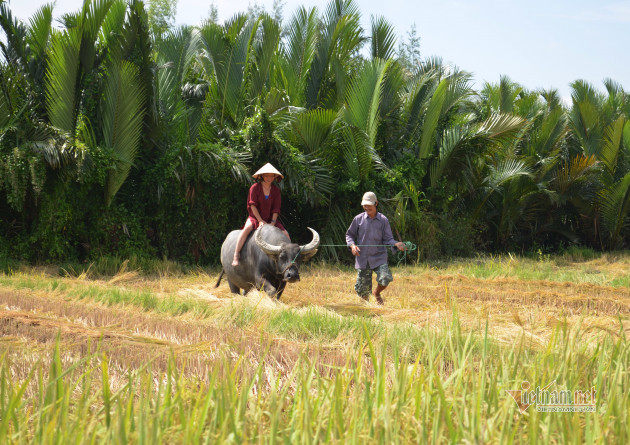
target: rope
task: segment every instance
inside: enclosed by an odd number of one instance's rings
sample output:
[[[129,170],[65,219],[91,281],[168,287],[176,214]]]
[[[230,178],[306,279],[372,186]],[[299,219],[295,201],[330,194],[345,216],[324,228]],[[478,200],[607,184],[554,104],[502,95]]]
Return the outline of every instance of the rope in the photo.
[[[297,259],[304,247],[305,246],[301,246],[297,254],[291,262],[289,266],[290,268],[290,265],[295,263]]]
[[[407,252],[415,251],[417,249],[417,245],[409,241],[404,242],[407,249],[403,251],[399,250],[397,256],[398,261],[396,265],[399,266],[403,260],[406,266],[406,260]],[[320,244],[319,248],[320,247],[350,247],[346,244],[341,245],[329,244]],[[359,247],[390,247],[395,245],[356,245]]]

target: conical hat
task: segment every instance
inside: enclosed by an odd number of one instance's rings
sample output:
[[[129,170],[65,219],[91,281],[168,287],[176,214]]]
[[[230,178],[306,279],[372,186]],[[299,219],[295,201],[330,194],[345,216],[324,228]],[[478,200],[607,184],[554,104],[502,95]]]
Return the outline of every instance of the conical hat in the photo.
[[[267,163],[251,176],[253,176],[253,178],[260,179],[260,175],[265,174],[271,173],[276,175],[276,180],[279,181],[285,177],[270,163]]]

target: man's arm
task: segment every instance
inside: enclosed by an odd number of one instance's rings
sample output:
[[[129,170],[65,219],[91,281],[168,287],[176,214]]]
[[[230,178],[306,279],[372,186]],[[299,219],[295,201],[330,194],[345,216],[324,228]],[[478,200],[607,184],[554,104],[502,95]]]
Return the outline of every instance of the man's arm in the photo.
[[[358,224],[356,216],[352,222],[346,233],[346,241],[347,245],[351,250],[352,254],[355,256],[359,256],[360,248],[356,244],[358,236]]]
[[[356,244],[357,228],[357,223],[356,218],[354,218],[349,228],[347,229],[346,234],[346,242],[348,247],[353,246],[351,245]]]
[[[388,219],[383,215],[384,222],[383,243],[385,245],[395,245],[398,249],[403,251],[406,250],[405,244],[401,242],[398,242],[394,239],[390,224]]]

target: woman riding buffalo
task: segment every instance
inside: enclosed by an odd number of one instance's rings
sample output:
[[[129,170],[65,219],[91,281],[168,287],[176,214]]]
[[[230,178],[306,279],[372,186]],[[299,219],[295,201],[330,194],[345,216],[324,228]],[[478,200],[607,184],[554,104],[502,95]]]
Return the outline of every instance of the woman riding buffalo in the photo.
[[[280,182],[284,177],[272,164],[268,163],[252,175],[258,181],[250,187],[247,200],[248,217],[242,230],[238,238],[233,259],[232,266],[238,266],[240,252],[248,236],[252,231],[265,224],[270,224],[279,228],[286,236],[290,240],[290,236],[278,218],[281,206],[281,195],[279,187],[273,181]]]

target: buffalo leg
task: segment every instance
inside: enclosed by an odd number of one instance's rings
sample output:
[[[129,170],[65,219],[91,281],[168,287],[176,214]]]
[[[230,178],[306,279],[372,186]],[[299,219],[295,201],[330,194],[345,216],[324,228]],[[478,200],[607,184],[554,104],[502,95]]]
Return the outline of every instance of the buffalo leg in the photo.
[[[270,284],[269,281],[265,280],[263,284],[264,289],[266,293],[270,296],[274,296],[276,294],[277,290],[277,288]]]
[[[236,294],[240,294],[240,288],[235,285],[229,280],[228,279],[228,283],[231,292]]]
[[[260,277],[256,277],[256,285],[257,289],[263,289],[269,296],[273,296],[277,293],[277,288],[270,283],[267,279],[261,276]]]
[[[286,286],[286,282],[282,281],[280,285],[277,290],[276,298],[279,300],[280,300],[282,294]]]

